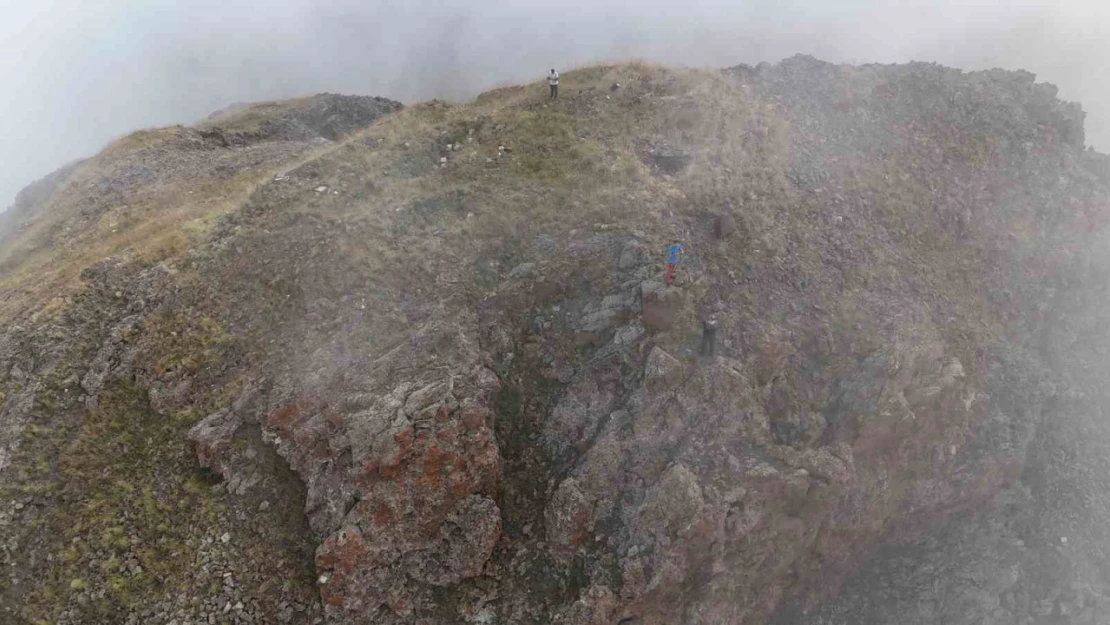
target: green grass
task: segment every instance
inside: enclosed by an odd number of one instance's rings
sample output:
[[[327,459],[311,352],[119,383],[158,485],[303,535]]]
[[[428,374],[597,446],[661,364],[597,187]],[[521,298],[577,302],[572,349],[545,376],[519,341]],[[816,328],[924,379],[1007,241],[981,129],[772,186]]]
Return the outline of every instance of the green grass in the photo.
[[[151,314],[144,320],[144,332],[159,344],[157,361],[152,366],[155,373],[161,374],[174,370],[183,370],[192,373],[218,364],[222,348],[228,340],[227,332],[219,322],[207,317],[200,317],[173,312],[164,312]]]
[[[105,590],[105,600],[88,604],[89,618],[108,619],[123,613],[130,607],[152,603],[169,592],[188,589],[197,547],[190,539],[196,528],[215,527],[222,507],[194,467],[194,461],[184,439],[183,422],[151,412],[145,392],[123,384],[107,387],[102,393],[99,407],[87,413],[83,425],[61,456],[58,481],[66,499],[47,513],[48,531],[55,533],[54,565],[25,603],[25,618],[51,621],[72,592]],[[136,574],[119,568],[133,557],[143,570]]]

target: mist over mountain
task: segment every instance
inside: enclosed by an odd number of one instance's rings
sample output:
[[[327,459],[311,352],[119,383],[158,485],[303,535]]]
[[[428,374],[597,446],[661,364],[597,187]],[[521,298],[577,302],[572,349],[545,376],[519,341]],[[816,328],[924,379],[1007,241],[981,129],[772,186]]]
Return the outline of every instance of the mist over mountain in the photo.
[[[1063,98],[1081,102],[1088,112],[1087,139],[1098,148],[1110,142],[1110,95],[1104,77],[1109,74],[1110,11],[1104,2],[1071,0],[1040,7],[998,0],[970,3],[951,0],[884,2],[868,0],[760,2],[744,3],[703,0],[630,4],[603,0],[575,6],[554,2],[464,2],[460,0],[423,1],[283,0],[271,3],[201,0],[190,2],[116,0],[94,3],[60,0],[26,3],[8,0],[0,30],[0,137],[0,205],[6,206],[21,187],[72,160],[91,155],[111,139],[138,128],[194,121],[231,103],[275,99],[328,91],[381,95],[408,102],[436,97],[465,98],[500,83],[535,79],[553,66],[564,69],[599,60],[637,58],[688,65],[720,67],[740,63],[774,62],[799,52],[838,63],[932,61],[965,69],[1024,68],[1061,87]]]
[[[0,268],[0,623],[18,625],[351,624],[772,625],[1094,625],[1110,622],[1110,388],[1110,158],[1092,148],[1110,146],[1110,4],[1070,0],[1040,7],[1005,0],[690,2],[417,1],[45,0],[4,6],[0,34],[0,209]]]

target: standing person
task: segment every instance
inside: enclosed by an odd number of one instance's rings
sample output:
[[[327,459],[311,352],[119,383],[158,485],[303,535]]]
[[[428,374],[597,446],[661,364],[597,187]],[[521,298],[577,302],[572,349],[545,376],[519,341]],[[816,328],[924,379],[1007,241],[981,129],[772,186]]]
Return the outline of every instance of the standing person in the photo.
[[[707,356],[711,357],[715,356],[715,349],[717,325],[717,320],[715,315],[710,315],[703,323],[703,331],[700,350],[702,356]]]
[[[559,75],[554,68],[552,68],[547,78],[550,89],[550,98],[548,99],[554,100],[558,98]]]
[[[670,285],[673,279],[676,268],[679,261],[679,257],[685,252],[680,242],[676,240],[667,250],[668,255],[667,268],[664,278],[666,285]]]

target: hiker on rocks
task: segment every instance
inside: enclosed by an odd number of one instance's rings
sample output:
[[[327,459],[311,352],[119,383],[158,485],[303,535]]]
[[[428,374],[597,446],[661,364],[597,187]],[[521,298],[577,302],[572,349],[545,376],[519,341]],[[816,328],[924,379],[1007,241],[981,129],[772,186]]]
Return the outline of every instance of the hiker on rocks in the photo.
[[[672,282],[677,265],[679,261],[679,257],[684,253],[683,247],[679,241],[675,241],[667,250],[668,255],[667,268],[664,278],[665,283],[669,286]]]
[[[714,357],[715,353],[715,349],[717,325],[717,318],[712,315],[703,322],[703,332],[701,341],[700,352],[702,356]]]
[[[554,100],[558,98],[559,75],[554,68],[552,68],[547,78],[550,89],[550,98],[548,99]]]

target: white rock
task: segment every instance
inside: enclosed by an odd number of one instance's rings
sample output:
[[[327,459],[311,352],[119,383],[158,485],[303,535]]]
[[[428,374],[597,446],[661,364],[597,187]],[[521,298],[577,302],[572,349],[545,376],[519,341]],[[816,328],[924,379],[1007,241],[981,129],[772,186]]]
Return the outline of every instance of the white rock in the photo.
[[[446,157],[441,157],[440,160],[440,164],[446,164],[448,160]]]
[[[314,189],[318,193],[324,193],[328,191],[328,187],[326,186],[321,186]]]
[[[225,532],[220,538],[220,541],[225,544],[229,543],[231,538],[230,533]]]

